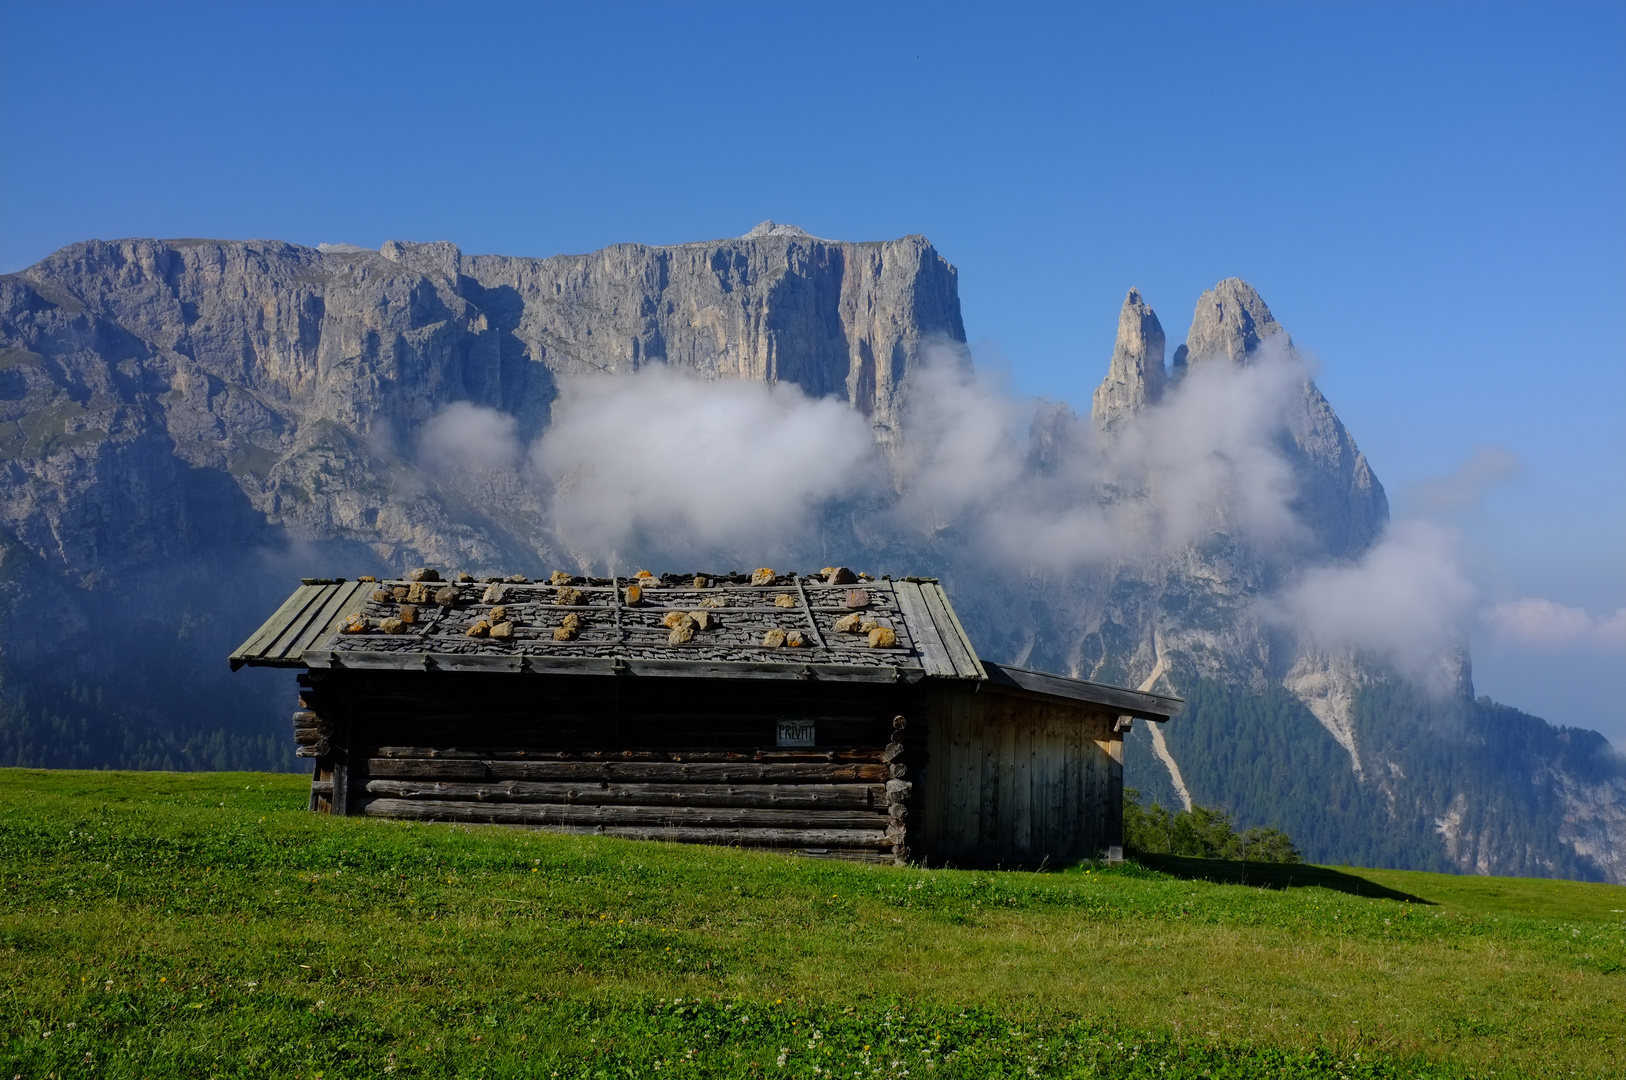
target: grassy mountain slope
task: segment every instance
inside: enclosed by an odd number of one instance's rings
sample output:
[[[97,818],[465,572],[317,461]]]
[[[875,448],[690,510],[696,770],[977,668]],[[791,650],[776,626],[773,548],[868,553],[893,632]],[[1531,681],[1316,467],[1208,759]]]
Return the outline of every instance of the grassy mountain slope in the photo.
[[[0,1065],[27,1076],[824,1076],[1618,1076],[1626,1054],[1626,887],[1288,866],[1252,870],[1276,889],[1201,880],[1215,866],[1172,859],[1165,874],[1134,866],[1017,874],[858,867],[754,853],[484,829],[326,818],[304,813],[304,780],[269,774],[119,774],[0,771],[0,960],[9,992],[0,1003]]]

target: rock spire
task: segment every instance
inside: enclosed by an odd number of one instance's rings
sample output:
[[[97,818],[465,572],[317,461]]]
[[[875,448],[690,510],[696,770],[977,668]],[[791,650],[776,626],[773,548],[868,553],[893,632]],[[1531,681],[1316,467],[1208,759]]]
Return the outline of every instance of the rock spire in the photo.
[[[1176,354],[1174,360],[1176,378],[1190,365],[1223,358],[1234,364],[1243,363],[1265,340],[1285,332],[1255,289],[1240,278],[1228,278],[1202,294],[1197,303],[1185,345]]]
[[[1098,427],[1109,429],[1129,415],[1158,400],[1162,394],[1166,380],[1164,365],[1166,338],[1158,318],[1136,289],[1130,288],[1121,309],[1116,341],[1107,376],[1093,394],[1092,415]]]

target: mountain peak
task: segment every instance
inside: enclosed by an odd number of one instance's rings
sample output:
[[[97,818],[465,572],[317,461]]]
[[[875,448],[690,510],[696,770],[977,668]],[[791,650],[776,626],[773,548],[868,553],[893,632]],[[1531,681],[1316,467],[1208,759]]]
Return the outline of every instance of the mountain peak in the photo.
[[[785,237],[795,239],[820,239],[793,225],[778,223],[771,220],[764,220],[744,235],[743,239],[757,239],[767,237]]]
[[[1166,338],[1157,316],[1136,288],[1130,288],[1121,309],[1117,336],[1108,374],[1093,395],[1092,416],[1099,427],[1110,428],[1123,417],[1137,412],[1146,405],[1157,401],[1163,392],[1166,380],[1164,365]]]
[[[1182,369],[1191,364],[1222,358],[1236,364],[1242,363],[1266,340],[1284,331],[1256,290],[1244,280],[1232,277],[1221,281],[1211,290],[1204,292],[1198,300],[1184,350],[1176,355],[1176,368]]]

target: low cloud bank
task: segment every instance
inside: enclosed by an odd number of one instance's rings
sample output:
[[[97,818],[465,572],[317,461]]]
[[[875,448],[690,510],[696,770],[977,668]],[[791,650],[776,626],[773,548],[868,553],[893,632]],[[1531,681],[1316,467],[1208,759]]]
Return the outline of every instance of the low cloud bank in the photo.
[[[523,451],[517,432],[518,425],[515,418],[499,411],[465,402],[455,402],[446,406],[423,425],[418,438],[420,461],[433,472],[462,472],[473,473],[512,472],[519,465]]]
[[[1494,605],[1483,612],[1483,619],[1503,642],[1520,646],[1553,649],[1582,647],[1601,650],[1626,651],[1626,607],[1619,608],[1611,614],[1594,616],[1583,608],[1566,606],[1544,598],[1525,598]]]
[[[809,398],[794,384],[768,385],[740,380],[703,381],[657,364],[630,375],[594,375],[562,379],[553,422],[527,455],[531,471],[552,494],[550,513],[555,531],[575,549],[613,560],[630,551],[667,564],[779,558],[806,553],[820,508],[860,490],[879,490],[886,480],[865,420],[842,402]]]
[[[1445,476],[1428,480],[1418,485],[1411,493],[1411,509],[1420,514],[1451,514],[1471,510],[1478,506],[1488,488],[1510,481],[1519,474],[1521,467],[1516,457],[1503,447],[1487,446],[1479,449],[1460,466]]]
[[[1434,683],[1445,669],[1442,662],[1465,638],[1466,622],[1477,592],[1464,570],[1457,531],[1428,521],[1403,520],[1392,523],[1379,540],[1352,564],[1312,566],[1290,587],[1265,602],[1268,617],[1293,626],[1321,647],[1350,647],[1385,659],[1401,671],[1423,683]]]
[[[901,439],[890,455],[875,443],[866,419],[839,400],[810,398],[795,385],[703,379],[656,364],[631,374],[562,378],[551,425],[531,447],[521,447],[513,417],[466,403],[451,404],[422,428],[418,444],[423,462],[439,472],[508,477],[540,497],[549,530],[591,570],[627,572],[633,559],[641,565],[742,567],[760,560],[789,564],[929,558],[970,580],[1060,579],[1143,563],[1220,537],[1280,569],[1287,584],[1257,603],[1265,621],[1291,627],[1322,648],[1348,647],[1384,657],[1405,673],[1427,681],[1460,649],[1480,599],[1449,517],[1473,506],[1485,486],[1513,476],[1518,464],[1504,450],[1482,450],[1451,475],[1417,489],[1411,501],[1419,516],[1399,520],[1351,563],[1316,562],[1315,539],[1293,508],[1301,486],[1286,449],[1303,409],[1310,373],[1291,347],[1274,348],[1271,340],[1245,364],[1198,364],[1161,399],[1105,434],[1065,405],[1017,396],[955,346],[931,349],[911,377]],[[1481,614],[1505,636],[1553,643],[1626,641],[1626,610],[1603,618],[1534,598],[1496,606]]]
[[[656,364],[631,374],[563,378],[552,424],[524,457],[531,478],[550,492],[550,525],[573,549],[613,557],[633,550],[652,560],[722,560],[797,556],[844,542],[818,533],[833,515],[872,548],[929,543],[967,562],[1028,574],[1067,574],[1114,562],[1145,559],[1221,530],[1258,545],[1295,544],[1307,538],[1291,507],[1298,485],[1278,445],[1308,373],[1293,356],[1274,352],[1245,367],[1215,365],[1193,372],[1164,402],[1131,419],[1109,439],[1064,405],[1018,397],[976,365],[962,348],[932,348],[912,377],[899,448],[889,456],[876,444],[864,418],[839,400],[810,398],[794,385],[701,379]],[[498,464],[512,455],[511,431],[486,410],[454,405],[432,421],[423,443],[446,460]]]
[[[969,556],[1036,573],[1067,573],[1169,551],[1221,530],[1259,544],[1297,543],[1306,537],[1290,506],[1298,486],[1280,445],[1289,411],[1309,374],[1295,357],[1273,349],[1245,367],[1211,364],[1194,370],[1162,402],[1127,420],[1109,439],[1064,405],[1015,398],[974,366],[962,351],[941,349],[929,354],[910,387],[897,473],[901,494],[895,513],[902,525],[924,535],[952,533]]]

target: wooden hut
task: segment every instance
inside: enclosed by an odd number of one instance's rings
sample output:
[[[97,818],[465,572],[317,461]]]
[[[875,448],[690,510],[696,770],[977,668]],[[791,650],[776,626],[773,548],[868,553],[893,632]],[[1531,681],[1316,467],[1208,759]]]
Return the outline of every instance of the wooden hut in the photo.
[[[232,664],[299,667],[301,709],[292,719],[299,754],[315,758],[312,810],[403,819],[511,824],[625,837],[765,847],[868,861],[1019,865],[1120,856],[1123,737],[1134,717],[1161,722],[1179,710],[1176,699],[980,661],[941,587],[932,579],[873,580],[839,568],[809,577],[760,570],[750,575],[643,575],[633,578],[441,579],[429,569],[400,581],[307,580],[230,659]]]

